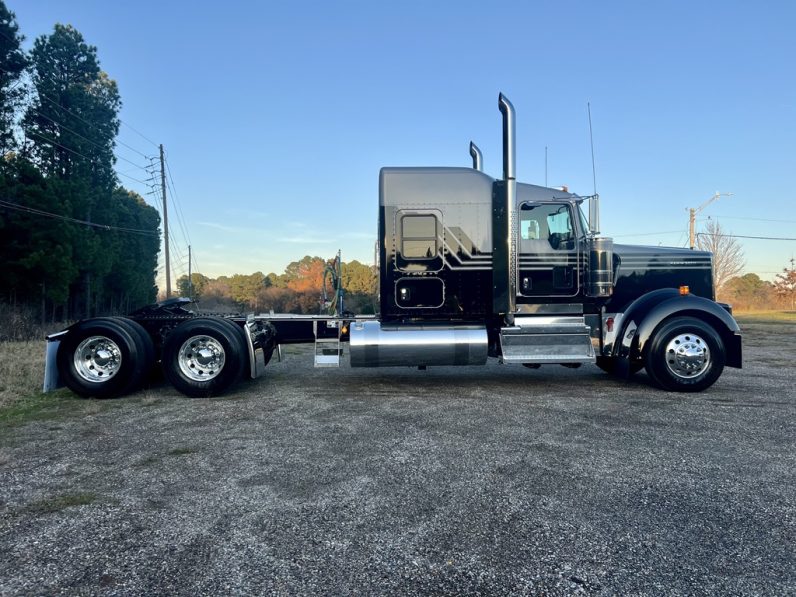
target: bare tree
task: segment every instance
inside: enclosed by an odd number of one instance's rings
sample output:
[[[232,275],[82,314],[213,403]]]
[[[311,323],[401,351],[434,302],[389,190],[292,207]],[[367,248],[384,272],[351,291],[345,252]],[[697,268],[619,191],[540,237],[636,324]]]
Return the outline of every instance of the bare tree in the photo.
[[[718,294],[728,281],[742,272],[745,262],[742,248],[735,238],[726,235],[722,229],[720,223],[715,220],[710,220],[705,227],[705,231],[698,234],[696,245],[698,249],[713,253],[713,281],[716,294]]]

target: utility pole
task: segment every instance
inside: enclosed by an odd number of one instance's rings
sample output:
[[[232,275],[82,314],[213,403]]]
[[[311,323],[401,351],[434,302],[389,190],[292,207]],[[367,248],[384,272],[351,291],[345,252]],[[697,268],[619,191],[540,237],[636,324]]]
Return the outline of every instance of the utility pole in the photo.
[[[695,247],[695,218],[696,212],[694,208],[689,208],[689,246],[692,251]]]
[[[692,251],[695,247],[695,228],[696,214],[700,212],[710,204],[718,199],[722,196],[732,196],[734,193],[721,193],[717,191],[713,196],[697,208],[689,208],[689,246]]]
[[[166,292],[166,298],[171,298],[171,292],[170,258],[169,247],[169,234],[168,225],[167,204],[166,187],[164,150],[162,143],[159,147],[160,151],[161,185],[163,205],[162,210],[163,214],[164,236],[165,258]]]

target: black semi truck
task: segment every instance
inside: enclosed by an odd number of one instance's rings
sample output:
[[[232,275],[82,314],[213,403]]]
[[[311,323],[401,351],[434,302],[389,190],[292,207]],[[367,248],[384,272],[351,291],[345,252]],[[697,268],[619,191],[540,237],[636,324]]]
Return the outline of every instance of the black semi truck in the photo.
[[[584,197],[562,190],[515,181],[515,109],[501,93],[498,102],[503,124],[503,177],[496,180],[481,172],[481,152],[471,143],[473,167],[382,168],[379,181],[378,264],[380,292],[379,316],[358,316],[339,311],[332,315],[269,314],[221,317],[208,316],[189,310],[189,299],[170,299],[121,317],[87,319],[48,337],[45,390],[65,385],[81,396],[116,397],[138,388],[159,362],[168,381],[189,397],[219,395],[244,376],[258,377],[282,344],[315,343],[315,366],[338,366],[346,341],[352,367],[485,365],[489,357],[534,368],[548,363],[575,367],[592,362],[607,372],[627,377],[645,367],[654,384],[671,391],[701,391],[715,383],[725,366],[742,367],[741,334],[729,306],[715,302],[711,253],[677,248],[620,245],[599,234],[599,196]],[[581,211],[588,200],[589,218]]]

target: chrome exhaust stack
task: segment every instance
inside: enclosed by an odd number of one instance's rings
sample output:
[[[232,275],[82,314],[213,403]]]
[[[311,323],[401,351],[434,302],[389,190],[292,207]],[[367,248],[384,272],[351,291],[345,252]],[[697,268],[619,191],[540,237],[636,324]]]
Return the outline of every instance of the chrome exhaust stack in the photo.
[[[473,169],[479,171],[483,171],[483,158],[482,153],[475,143],[471,141],[469,147],[469,151],[473,161]]]
[[[506,265],[507,297],[505,318],[507,324],[513,325],[516,308],[517,250],[516,243],[517,230],[516,197],[516,139],[515,112],[513,104],[500,92],[498,104],[503,117],[502,121],[503,141],[503,180],[505,187],[505,217],[507,221],[506,242],[507,261]]]

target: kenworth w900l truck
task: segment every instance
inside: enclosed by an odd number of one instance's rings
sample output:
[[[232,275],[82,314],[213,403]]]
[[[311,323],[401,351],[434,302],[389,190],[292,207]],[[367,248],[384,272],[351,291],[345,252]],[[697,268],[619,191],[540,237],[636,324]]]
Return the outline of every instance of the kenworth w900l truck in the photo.
[[[714,302],[711,253],[684,249],[620,245],[599,234],[598,196],[584,197],[559,189],[516,182],[515,173],[515,111],[509,100],[501,94],[498,102],[503,124],[503,177],[495,180],[481,171],[481,152],[472,144],[473,167],[382,168],[379,181],[378,262],[380,305],[379,316],[268,314],[211,318],[188,309],[188,299],[166,300],[123,317],[86,319],[49,338],[45,387],[65,385],[82,396],[115,397],[137,388],[159,362],[168,381],[188,396],[219,395],[243,376],[258,377],[282,344],[315,343],[315,366],[337,366],[346,341],[352,367],[485,365],[489,358],[530,367],[546,364],[579,365],[592,362],[609,373],[627,376],[645,368],[653,382],[664,389],[684,392],[705,390],[717,380],[725,366],[742,367],[741,334],[728,306]],[[589,220],[580,209],[589,200]]]

